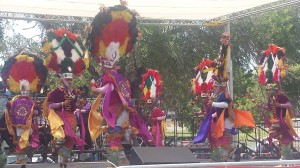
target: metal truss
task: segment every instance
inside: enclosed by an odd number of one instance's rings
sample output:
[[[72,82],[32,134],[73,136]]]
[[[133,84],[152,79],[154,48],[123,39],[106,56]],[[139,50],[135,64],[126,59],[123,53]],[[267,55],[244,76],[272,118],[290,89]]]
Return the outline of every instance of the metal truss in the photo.
[[[266,4],[245,10],[214,18],[207,21],[201,20],[181,20],[157,19],[143,18],[139,18],[139,24],[146,26],[180,26],[223,26],[227,22],[246,17],[258,14],[272,10],[289,6],[298,5],[300,4],[300,0],[281,0]],[[40,21],[57,21],[61,22],[84,23],[89,23],[93,21],[93,17],[69,16],[64,16],[44,14],[20,13],[8,12],[0,11],[0,18],[7,19],[27,20]]]
[[[90,17],[70,16],[60,16],[58,15],[40,14],[22,13],[6,12],[0,12],[0,18],[7,19],[25,20],[40,21],[58,21],[62,22],[83,23],[88,23],[92,22],[93,18],[94,17]],[[139,19],[139,23],[140,25],[151,26],[158,26],[162,25],[167,26],[201,26],[203,22],[204,21],[198,20],[169,20],[153,19],[149,19],[141,18]]]
[[[53,21],[66,22],[79,23],[83,23],[92,22],[92,17],[71,16],[50,15],[48,14],[38,14],[24,13],[6,12],[1,11],[0,14],[0,18],[5,19],[25,20],[38,21]]]
[[[204,23],[205,24],[212,24],[217,23],[219,24],[223,22],[224,25],[227,21],[228,22],[246,17],[255,15],[273,10],[280,8],[298,5],[299,7],[300,3],[300,0],[278,0],[280,1],[273,2],[266,4],[262,5],[252,8],[237,12],[232,13],[227,15],[221,16],[210,20]]]
[[[202,26],[204,20],[172,20],[166,19],[168,20],[152,19],[147,19],[143,18],[139,19],[139,25],[145,25],[145,26],[149,25],[154,26],[161,26],[159,25],[166,26]]]

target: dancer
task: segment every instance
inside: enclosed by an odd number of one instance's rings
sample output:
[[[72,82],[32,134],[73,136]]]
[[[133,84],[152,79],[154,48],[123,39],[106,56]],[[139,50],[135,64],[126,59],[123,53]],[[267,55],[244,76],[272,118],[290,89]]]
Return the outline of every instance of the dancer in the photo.
[[[0,133],[1,137],[0,146],[1,150],[3,149],[2,145],[4,140],[9,147],[11,152],[13,150],[14,150],[13,138],[12,137],[9,133],[7,127],[5,117],[6,106],[9,100],[9,96],[8,98],[10,92],[7,92],[4,84],[1,80],[0,85]]]
[[[102,67],[104,73],[101,86],[93,81],[91,83],[91,88],[93,92],[99,93],[99,95],[92,106],[89,118],[89,130],[93,141],[99,136],[101,132],[108,132],[106,138],[110,146],[110,150],[108,160],[115,165],[124,165],[128,164],[122,145],[122,139],[129,139],[132,132],[146,138],[147,142],[153,139],[144,122],[135,109],[131,97],[131,91],[128,81],[120,74],[115,70],[114,66],[120,57],[124,56],[133,49],[138,34],[136,26],[136,13],[129,10],[124,4],[107,8],[103,8],[96,16],[92,24],[92,28],[89,36],[89,40],[92,55],[96,58]],[[96,110],[99,106],[101,97],[103,97],[102,116]],[[103,117],[108,125],[106,126],[102,127],[102,123]]]
[[[165,123],[166,116],[165,112],[161,110],[159,106],[160,103],[158,101],[157,105],[158,103],[157,107],[156,105],[151,112],[151,116],[152,126],[151,132],[154,138],[154,143],[156,147],[160,147],[164,146],[164,141],[166,129],[166,121]]]
[[[66,167],[68,158],[73,147],[76,143],[81,151],[85,144],[84,140],[80,139],[75,133],[77,125],[76,119],[74,113],[76,109],[77,94],[76,90],[72,88],[73,78],[73,74],[78,75],[88,66],[88,58],[84,58],[85,49],[77,35],[65,29],[62,28],[58,30],[51,30],[47,32],[47,40],[43,43],[43,47],[42,49],[47,56],[45,60],[45,64],[47,68],[56,72],[60,80],[61,85],[49,93],[44,103],[44,115],[48,120],[53,138],[54,150],[63,158],[60,167]]]
[[[150,107],[151,111],[150,119],[152,123],[151,133],[154,138],[155,142],[154,143],[156,147],[159,147],[164,146],[164,142],[165,130],[166,130],[165,125],[165,120],[166,116],[159,106],[160,106],[160,102],[159,97],[161,96],[162,92],[162,83],[160,75],[158,71],[150,69],[148,69],[146,73],[142,76],[142,82],[141,86],[140,86],[143,92],[143,96],[142,99],[147,102],[148,107]]]
[[[234,105],[232,99],[230,95],[227,91],[227,81],[229,80],[228,73],[229,57],[230,59],[231,42],[230,44],[229,40],[231,36],[228,32],[224,32],[221,37],[220,57],[216,62],[218,67],[215,71],[213,77],[215,86],[214,93],[214,97],[217,99],[212,103],[212,107],[216,108],[217,117],[217,121],[214,132],[213,136],[218,139],[219,148],[221,153],[221,158],[215,160],[222,161],[227,161],[234,153],[236,149],[232,147],[232,135],[237,134],[236,128],[240,126],[247,126],[253,128],[255,128],[254,120],[251,112],[247,111],[243,111],[238,109],[234,109]],[[216,150],[217,154],[219,150]]]
[[[216,96],[216,101],[212,103],[212,107],[216,109],[217,117],[217,122],[214,133],[214,137],[219,139],[218,140],[219,145],[221,148],[221,160],[223,161],[227,161],[230,156],[235,152],[235,148],[232,147],[232,132],[234,124],[235,119],[234,116],[234,112],[232,108],[232,100],[229,94],[226,90],[227,84],[226,86],[226,82],[219,82],[221,83],[216,83],[215,87],[216,87],[214,93]],[[217,160],[219,159],[214,159]]]
[[[84,146],[84,149],[87,150],[93,148],[93,144],[88,128],[88,118],[90,111],[91,107],[91,103],[87,101],[88,91],[88,87],[86,86],[82,86],[78,89],[82,92],[80,94],[79,107],[80,108],[76,109],[75,113],[77,117],[77,120],[80,131],[81,139],[84,139],[87,145]]]
[[[195,72],[196,76],[192,81],[192,86],[193,84],[192,90],[194,94],[198,97],[200,94],[202,106],[201,107],[201,111],[195,113],[197,114],[195,115],[204,114],[205,117],[203,121],[200,126],[198,133],[195,139],[194,138],[194,143],[201,143],[205,142],[206,138],[208,138],[211,148],[212,152],[215,151],[218,146],[218,139],[213,136],[214,131],[216,123],[216,109],[212,107],[212,97],[211,97],[214,87],[214,82],[212,78],[214,73],[215,68],[216,70],[216,65],[213,61],[206,58],[204,58],[199,65],[195,68]]]
[[[229,80],[228,73],[228,69],[230,54],[231,43],[229,41],[230,37],[231,37],[229,33],[226,32],[222,34],[221,40],[220,55],[219,59],[215,63],[217,64],[217,68],[214,72],[213,78],[215,86],[213,96],[216,100],[212,103],[212,107],[216,109],[216,115],[217,113],[216,120],[217,120],[214,131],[212,136],[218,139],[218,145],[219,147],[214,150],[212,154],[212,159],[218,161],[227,161],[234,153],[236,149],[232,147],[232,134],[237,134],[236,128],[240,126],[248,126],[253,128],[255,127],[254,120],[252,116],[251,112],[239,110],[232,107],[234,107],[232,99],[230,95],[227,91],[227,81]],[[216,156],[222,156],[220,158]]]
[[[264,51],[260,62],[258,66],[258,70],[259,82],[261,84],[266,85],[268,98],[266,106],[263,106],[265,110],[270,111],[272,116],[271,119],[265,122],[270,123],[269,128],[270,139],[273,138],[278,140],[280,144],[281,150],[281,159],[292,159],[293,156],[291,147],[294,137],[298,136],[293,127],[292,119],[293,115],[291,110],[292,106],[289,99],[281,90],[281,82],[283,78],[286,74],[287,66],[285,62],[286,61],[285,54],[285,49],[278,46],[274,44],[269,44],[269,48]],[[263,107],[260,103],[258,107]]]
[[[211,155],[211,158],[216,161],[227,161],[229,157],[234,151],[231,145],[232,143],[231,130],[233,129],[234,121],[234,116],[232,106],[232,101],[229,94],[226,90],[228,78],[228,66],[230,55],[231,43],[229,42],[230,36],[229,32],[222,33],[221,40],[220,39],[221,44],[219,56],[219,59],[214,62],[205,58],[202,62],[198,67],[200,71],[194,80],[194,92],[198,94],[206,90],[214,88],[213,97],[217,99],[214,103],[209,101],[209,105],[211,102],[211,107],[207,117],[202,124],[200,128],[199,132],[197,136],[194,140],[194,142],[204,142],[204,141],[208,134],[212,121],[211,117],[213,112],[216,111],[217,116],[216,117],[217,123],[215,124],[215,128],[211,133],[212,138],[217,141]],[[203,78],[206,76],[205,80]],[[204,132],[200,131],[203,130]]]
[[[14,97],[10,103],[7,103],[7,110],[5,113],[7,128],[9,132],[13,137],[13,143],[16,145],[17,163],[22,164],[22,168],[26,167],[28,157],[32,157],[32,148],[37,148],[39,144],[38,129],[38,125],[37,120],[33,118],[39,114],[35,108],[35,104],[34,100],[30,97],[30,92],[38,92],[44,83],[47,77],[48,72],[41,59],[40,59],[35,55],[26,53],[22,53],[8,59],[5,63],[1,73],[2,77],[4,83],[10,91],[16,93],[21,93]]]

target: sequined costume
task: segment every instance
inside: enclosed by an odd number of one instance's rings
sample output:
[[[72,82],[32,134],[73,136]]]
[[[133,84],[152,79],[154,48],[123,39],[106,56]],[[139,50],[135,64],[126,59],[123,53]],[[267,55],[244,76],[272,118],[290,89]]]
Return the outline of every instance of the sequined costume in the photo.
[[[55,72],[59,78],[61,83],[61,86],[55,89],[48,94],[43,106],[44,106],[43,115],[48,119],[52,135],[54,139],[53,144],[55,151],[63,158],[60,166],[64,168],[67,166],[66,164],[70,155],[70,150],[72,150],[74,144],[77,144],[79,149],[82,151],[85,144],[84,140],[77,136],[74,132],[77,126],[77,122],[74,113],[76,109],[77,94],[72,87],[72,83],[73,75],[80,75],[88,66],[88,60],[85,48],[81,42],[79,36],[63,28],[56,30],[49,30],[47,33],[47,37],[43,44],[42,50],[47,56],[44,61],[44,63],[48,69]]]
[[[212,136],[217,139],[218,147],[213,151],[212,155],[212,159],[216,161],[227,161],[235,152],[236,148],[232,146],[232,135],[239,133],[236,128],[240,126],[247,126],[255,129],[255,124],[251,112],[235,109],[231,96],[227,91],[227,81],[229,80],[228,71],[229,62],[230,56],[231,44],[229,40],[231,36],[228,32],[224,32],[221,37],[221,43],[219,59],[215,63],[217,64],[217,68],[214,72],[213,78],[215,87],[214,88],[214,95],[215,101],[212,102],[212,107],[216,109],[216,113],[217,115],[216,119],[217,121]],[[221,158],[217,157],[218,153],[220,153]]]
[[[155,140],[155,146],[158,147],[164,146],[165,129],[166,129],[165,124],[165,115],[164,111],[163,111],[158,107],[154,107],[154,108],[151,113],[151,117],[152,125],[151,132]]]
[[[154,144],[157,148],[158,147],[164,146],[164,140],[166,128],[166,123],[165,121],[166,115],[160,106],[160,97],[162,94],[162,83],[161,77],[158,70],[148,69],[146,73],[142,75],[142,82],[140,86],[141,89],[143,94],[142,100],[144,100],[147,104],[147,106],[151,108],[149,112],[150,114],[150,119],[152,127],[151,129],[152,137],[153,135],[155,141]]]
[[[266,85],[267,92],[268,96],[267,104],[264,109],[271,112],[271,119],[268,119],[264,112],[263,114],[266,124],[269,128],[269,141],[273,138],[279,140],[281,148],[281,159],[292,159],[293,157],[291,146],[294,138],[298,136],[293,127],[293,121],[292,123],[293,114],[291,110],[292,106],[288,97],[282,92],[281,87],[281,82],[285,76],[288,67],[286,63],[286,51],[285,49],[274,44],[269,44],[267,50],[263,51],[261,59],[258,65],[258,82],[262,85]],[[271,144],[273,142],[268,142]]]
[[[109,144],[111,150],[108,159],[112,164],[119,165],[124,165],[128,164],[122,145],[122,138],[127,139],[133,133],[147,138],[147,141],[153,139],[144,123],[142,119],[136,111],[131,100],[131,92],[129,83],[124,77],[115,70],[115,63],[122,57],[129,53],[133,49],[138,33],[136,25],[136,12],[129,10],[124,3],[111,7],[103,7],[99,13],[95,17],[92,23],[88,40],[91,54],[99,63],[102,68],[104,74],[101,85],[97,85],[93,80],[91,83],[91,88],[93,92],[97,92],[99,95],[94,103],[93,103],[89,117],[89,130],[93,141],[103,132],[108,132],[106,138]],[[101,116],[97,111],[103,96],[103,103]],[[106,120],[107,126],[102,125],[102,120]]]
[[[1,73],[3,81],[6,86],[10,91],[18,94],[11,101],[7,103],[6,107],[5,118],[8,131],[13,137],[13,142],[16,146],[17,159],[17,163],[23,164],[22,167],[25,167],[28,159],[27,156],[32,158],[32,149],[39,147],[38,123],[36,117],[38,113],[35,106],[35,101],[30,97],[30,92],[38,92],[41,88],[47,77],[48,72],[41,59],[39,59],[36,55],[24,52],[20,54],[10,58],[6,61],[3,68]]]

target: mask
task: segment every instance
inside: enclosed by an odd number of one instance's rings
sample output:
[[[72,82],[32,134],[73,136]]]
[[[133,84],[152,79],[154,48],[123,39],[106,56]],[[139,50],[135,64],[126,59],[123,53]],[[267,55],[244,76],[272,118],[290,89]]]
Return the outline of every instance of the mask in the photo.
[[[119,44],[120,46],[119,42],[117,43],[113,42],[112,41],[106,49],[105,58],[103,60],[104,66],[110,68],[112,68],[115,63],[119,60],[120,56],[119,49]]]
[[[21,91],[21,95],[24,96],[28,96],[29,94],[29,92],[27,91]]]

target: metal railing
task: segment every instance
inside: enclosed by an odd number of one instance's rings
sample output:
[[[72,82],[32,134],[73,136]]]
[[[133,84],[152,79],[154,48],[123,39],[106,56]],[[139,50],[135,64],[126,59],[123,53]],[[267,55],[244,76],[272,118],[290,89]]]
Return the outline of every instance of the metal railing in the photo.
[[[258,123],[253,131],[249,133],[244,132],[241,130],[235,142],[238,147],[241,148],[241,152],[247,155],[249,155],[243,159],[248,159],[251,157],[256,157],[262,159],[272,159],[270,158],[276,159],[280,157],[280,150],[278,144],[268,144],[267,139],[269,136],[268,129],[264,123]],[[196,118],[179,118],[173,117],[168,119],[173,123],[173,128],[171,132],[167,132],[166,142],[166,146],[176,146],[181,145],[180,141],[188,141],[186,140],[192,141],[196,134],[199,128],[197,124]],[[292,148],[294,153],[294,158],[300,158],[300,139],[296,138],[293,142]],[[189,120],[191,124],[191,128],[190,132],[184,132],[184,125],[183,120]],[[300,133],[300,119],[293,119],[294,124],[294,128],[296,132]],[[198,150],[202,150],[201,146]],[[246,153],[242,152],[246,150]]]
[[[164,168],[181,168],[185,167],[189,168],[208,167],[223,167],[240,166],[255,167],[260,166],[258,167],[269,166],[280,166],[278,165],[285,166],[293,166],[300,165],[300,160],[278,160],[274,161],[257,161],[237,162],[223,162],[203,163],[195,163],[175,164],[166,164],[146,165],[139,165],[123,166],[119,166],[119,168],[157,168],[155,167]]]

